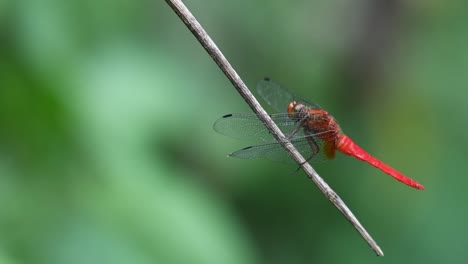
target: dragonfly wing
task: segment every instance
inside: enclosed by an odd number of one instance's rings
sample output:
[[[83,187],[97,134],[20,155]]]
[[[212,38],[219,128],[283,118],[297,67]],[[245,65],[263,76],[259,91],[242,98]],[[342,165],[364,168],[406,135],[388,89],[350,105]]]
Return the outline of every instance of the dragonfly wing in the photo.
[[[275,110],[281,112],[287,111],[288,104],[294,100],[294,95],[290,92],[281,86],[277,83],[268,78],[264,78],[266,79],[260,80],[257,84],[257,91],[262,98]]]
[[[216,121],[213,127],[216,132],[231,137],[244,140],[250,140],[258,142],[275,142],[274,138],[256,114],[250,113],[235,113],[226,115]],[[297,130],[291,138],[292,139],[301,137],[305,137],[302,129],[296,129],[299,125],[296,121],[292,120],[287,113],[281,113],[279,114],[275,114],[269,115],[272,119],[287,137],[292,131]]]
[[[257,159],[261,158],[273,161],[283,162],[290,163],[295,163],[295,162],[281,144],[277,142],[273,143],[269,143],[252,146],[247,147],[229,154],[230,158],[231,157],[246,159]],[[312,157],[317,154],[318,149],[314,149],[310,147],[309,142],[304,138],[300,138],[302,139],[291,140],[291,142],[300,153],[307,159]]]
[[[286,111],[290,102],[295,101],[299,101],[305,104],[309,107],[317,109],[322,109],[318,104],[311,102],[296,95],[287,89],[276,82],[268,78],[263,78],[265,79],[259,81],[257,85],[257,91],[262,98],[273,108],[277,111],[282,112]]]

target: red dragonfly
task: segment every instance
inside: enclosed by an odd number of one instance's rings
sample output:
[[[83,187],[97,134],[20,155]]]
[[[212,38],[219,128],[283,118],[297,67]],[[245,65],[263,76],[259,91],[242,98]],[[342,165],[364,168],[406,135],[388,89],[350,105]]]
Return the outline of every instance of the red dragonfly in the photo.
[[[343,133],[335,119],[326,111],[316,104],[303,99],[295,95],[269,78],[265,78],[258,83],[257,90],[266,102],[276,110],[280,112],[287,108],[287,112],[270,115],[273,120],[297,149],[309,160],[321,155],[328,159],[333,159],[337,150],[345,154],[366,162],[379,169],[399,181],[416,189],[423,190],[424,186],[389,166],[371,155],[361,148]],[[261,140],[262,144],[247,147],[229,154],[230,157],[249,159],[262,158],[277,161],[292,160],[289,155],[283,148],[280,143],[275,140],[256,114],[250,113],[237,113],[225,115],[214,123],[214,130],[221,134],[240,139],[254,139]]]

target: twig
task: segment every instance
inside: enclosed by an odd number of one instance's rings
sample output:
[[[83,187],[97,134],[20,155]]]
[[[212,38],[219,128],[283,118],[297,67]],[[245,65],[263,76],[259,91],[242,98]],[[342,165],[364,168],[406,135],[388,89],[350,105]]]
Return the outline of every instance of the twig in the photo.
[[[262,107],[224,56],[210,37],[196,19],[187,8],[180,0],[165,0],[169,5],[190,30],[209,54],[224,73],[247,103],[263,122],[272,134],[291,155],[296,162],[300,164],[308,176],[318,187],[325,195],[340,211],[368,243],[378,256],[384,256],[383,252],[377,244],[341,199],[306,161],[303,157],[288,140]]]

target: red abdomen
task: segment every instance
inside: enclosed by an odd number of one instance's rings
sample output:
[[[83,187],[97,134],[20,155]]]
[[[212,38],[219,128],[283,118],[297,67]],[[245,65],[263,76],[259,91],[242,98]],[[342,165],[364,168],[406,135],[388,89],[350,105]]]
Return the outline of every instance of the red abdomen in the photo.
[[[363,161],[367,162],[377,168],[378,168],[387,174],[391,176],[397,180],[407,185],[420,190],[424,190],[424,186],[412,179],[404,175],[371,155],[361,148],[355,143],[347,136],[343,134],[339,134],[337,138],[336,148],[343,153],[347,155],[352,156]]]

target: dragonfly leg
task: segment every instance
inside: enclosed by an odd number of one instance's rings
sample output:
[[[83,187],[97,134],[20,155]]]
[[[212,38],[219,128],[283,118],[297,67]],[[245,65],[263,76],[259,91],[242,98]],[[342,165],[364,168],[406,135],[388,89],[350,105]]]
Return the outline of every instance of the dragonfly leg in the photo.
[[[313,135],[309,129],[305,129],[304,132],[305,137],[306,135],[306,139],[308,143],[312,150],[311,158],[310,156],[307,161],[311,159],[314,155],[318,153],[320,149],[317,143],[312,135]]]
[[[304,161],[306,162],[301,163],[296,170],[292,173],[291,173],[290,177],[291,176],[295,174],[301,169],[302,165],[303,165],[311,160],[314,156],[314,154],[313,154]]]
[[[296,134],[299,129],[302,128],[303,125],[307,119],[307,117],[305,117],[300,120],[296,122],[299,122],[299,125],[292,131],[286,136],[286,139],[290,140],[294,134]]]
[[[300,166],[290,175],[293,175],[298,172],[301,168],[301,166],[310,161],[319,151],[320,150],[318,145],[309,130],[305,129],[304,133],[307,137],[308,144],[309,144],[312,150],[312,152],[310,156],[306,158],[305,162],[301,163]]]
[[[293,171],[290,175],[291,176],[297,173],[301,168],[301,166],[297,166],[299,167]]]

